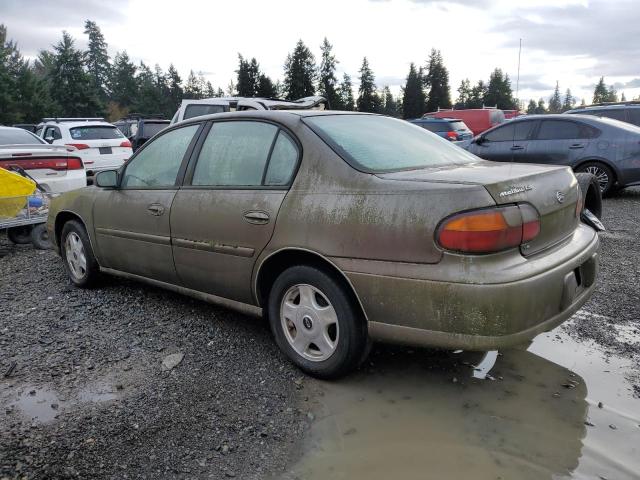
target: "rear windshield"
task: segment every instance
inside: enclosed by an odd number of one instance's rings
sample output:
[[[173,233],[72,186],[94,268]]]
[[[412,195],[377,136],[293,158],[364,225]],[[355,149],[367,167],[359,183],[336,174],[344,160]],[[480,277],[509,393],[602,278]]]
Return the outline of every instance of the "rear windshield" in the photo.
[[[468,130],[468,128],[464,122],[460,121],[456,121],[454,122],[450,122],[451,129],[455,131],[466,130]]]
[[[77,140],[89,140],[112,139],[120,138],[124,137],[123,133],[114,126],[84,126],[80,127],[76,127],[70,128],[70,134],[72,139]]]
[[[199,116],[205,115],[225,112],[226,110],[224,105],[193,104],[186,107],[183,119],[187,119]]]
[[[448,122],[411,122],[429,131],[434,132],[447,132],[451,130]]]
[[[477,162],[478,158],[444,139],[408,122],[381,116],[367,115],[328,115],[326,116],[305,117],[304,121],[343,158],[356,169],[371,173],[379,173]]]
[[[37,137],[31,133],[22,129],[17,128],[13,129],[0,129],[0,145],[23,144],[41,144],[46,142],[41,140]]]
[[[144,122],[143,127],[143,131],[141,136],[145,138],[150,138],[157,133],[161,131],[169,125],[168,122],[164,123],[156,123]]]

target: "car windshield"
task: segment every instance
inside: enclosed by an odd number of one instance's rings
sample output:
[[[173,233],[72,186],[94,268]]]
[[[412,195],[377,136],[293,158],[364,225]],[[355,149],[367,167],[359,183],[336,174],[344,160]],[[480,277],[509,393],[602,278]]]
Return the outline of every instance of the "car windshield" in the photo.
[[[121,138],[124,137],[123,133],[114,126],[84,126],[78,127],[70,128],[70,134],[72,139],[77,140],[88,140],[111,139]]]
[[[161,131],[169,125],[168,122],[160,122],[156,123],[150,122],[143,122],[143,130],[140,136],[144,138],[150,138],[157,133]]]
[[[25,144],[41,144],[46,142],[41,140],[37,137],[31,133],[25,130],[17,128],[5,129],[0,129],[0,145]]]
[[[342,157],[356,169],[372,173],[379,173],[477,162],[478,158],[460,148],[420,127],[405,121],[374,115],[328,115],[305,118],[305,122]]]

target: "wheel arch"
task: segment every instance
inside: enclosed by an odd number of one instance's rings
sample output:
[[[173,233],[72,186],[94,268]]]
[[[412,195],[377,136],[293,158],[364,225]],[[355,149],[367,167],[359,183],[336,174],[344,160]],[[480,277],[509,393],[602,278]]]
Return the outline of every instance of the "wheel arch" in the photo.
[[[256,270],[254,282],[254,295],[259,306],[265,308],[271,286],[279,274],[288,268],[295,265],[309,265],[314,266],[332,275],[346,287],[349,294],[362,315],[366,323],[368,323],[368,318],[363,305],[352,283],[343,271],[333,262],[317,252],[301,248],[293,247],[286,247],[270,254],[260,262]]]
[[[610,168],[614,175],[614,184],[618,181],[620,174],[619,170],[614,163],[607,159],[599,157],[592,157],[588,158],[582,159],[572,167],[574,171],[577,171],[579,168],[588,163],[601,163]]]
[[[61,236],[64,225],[68,222],[72,220],[77,220],[84,227],[90,242],[92,241],[87,228],[86,222],[81,218],[81,216],[73,212],[67,210],[63,210],[58,213],[55,218],[54,228],[55,242],[56,247],[59,252],[61,248]],[[91,245],[91,246],[93,250],[93,245]]]

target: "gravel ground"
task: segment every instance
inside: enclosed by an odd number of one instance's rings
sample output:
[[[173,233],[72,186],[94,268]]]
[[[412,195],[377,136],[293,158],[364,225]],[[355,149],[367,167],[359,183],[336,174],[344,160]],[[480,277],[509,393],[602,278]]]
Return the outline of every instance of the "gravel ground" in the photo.
[[[14,246],[0,264],[0,478],[264,478],[282,471],[313,419],[308,402],[314,391],[314,382],[304,378],[276,350],[265,322],[141,284],[110,278],[97,290],[80,290],[70,286],[57,255]],[[605,200],[604,222],[609,231],[602,235],[601,270],[597,291],[583,310],[589,313],[566,329],[575,338],[595,340],[608,350],[635,358],[640,372],[640,322],[638,315],[640,263],[640,188],[633,188]],[[27,419],[21,411],[27,410],[39,418]],[[384,354],[385,347],[377,347],[373,355]]]
[[[113,278],[107,279],[99,290],[74,289],[66,279],[61,262],[52,251],[38,252],[29,247],[13,247],[9,255],[0,260],[0,399],[0,473],[0,478],[193,478],[262,478],[283,468],[290,451],[308,425],[301,374],[282,357],[273,344],[266,323],[155,288]],[[25,420],[18,405],[11,404],[17,398],[43,418],[58,414],[48,422]],[[182,361],[171,370],[163,369],[162,361],[171,354],[183,355]],[[15,361],[15,367],[9,377],[3,377]]]

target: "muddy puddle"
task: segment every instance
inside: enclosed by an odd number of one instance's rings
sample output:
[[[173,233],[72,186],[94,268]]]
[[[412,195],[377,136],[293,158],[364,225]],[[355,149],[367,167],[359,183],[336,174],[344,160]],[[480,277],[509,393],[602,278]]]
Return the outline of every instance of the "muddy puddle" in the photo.
[[[627,377],[632,369],[628,360],[606,355],[595,344],[574,342],[560,328],[536,338],[531,346],[484,354],[467,352],[449,353],[386,347],[376,348],[372,356],[373,367],[339,382],[317,382],[319,393],[315,407],[316,416],[300,457],[281,479],[424,479],[428,478],[521,479],[583,478],[620,479],[640,478],[640,399],[634,398],[632,386]]]

